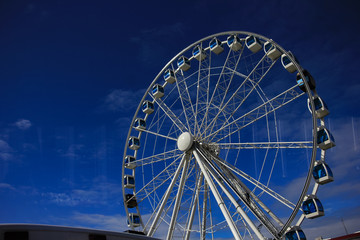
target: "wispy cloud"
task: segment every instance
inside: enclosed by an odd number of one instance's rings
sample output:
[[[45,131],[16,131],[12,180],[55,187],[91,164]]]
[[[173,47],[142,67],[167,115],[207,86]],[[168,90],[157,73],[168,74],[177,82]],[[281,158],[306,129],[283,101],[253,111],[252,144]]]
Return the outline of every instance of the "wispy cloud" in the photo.
[[[145,93],[145,89],[141,89],[133,91],[130,90],[116,89],[110,92],[105,98],[103,108],[107,109],[106,110],[115,112],[124,111],[134,110],[138,105],[140,102],[141,98],[144,94]]]
[[[75,212],[70,218],[73,223],[79,226],[86,226],[86,227],[90,226],[97,229],[107,230],[114,231],[123,231],[127,229],[128,228],[126,222],[126,217],[120,214],[111,215],[95,214],[91,214],[85,213]]]
[[[72,207],[82,205],[98,205],[115,204],[119,204],[119,199],[122,199],[121,192],[121,188],[120,184],[114,183],[109,183],[104,177],[99,177],[92,182],[90,187],[81,189],[72,189],[68,191],[60,192],[45,192],[41,194],[44,200],[61,206],[70,206]]]
[[[72,159],[79,159],[84,148],[84,145],[82,144],[71,144],[68,148],[66,152],[63,155],[64,157]]]
[[[6,141],[0,139],[0,159],[4,161],[8,161],[12,159],[13,157],[14,150],[12,149]]]
[[[16,190],[12,185],[5,183],[0,183],[0,190],[4,189],[9,190],[15,191]]]
[[[29,120],[25,119],[20,119],[13,124],[21,130],[25,130],[29,129],[32,125],[32,124]]]

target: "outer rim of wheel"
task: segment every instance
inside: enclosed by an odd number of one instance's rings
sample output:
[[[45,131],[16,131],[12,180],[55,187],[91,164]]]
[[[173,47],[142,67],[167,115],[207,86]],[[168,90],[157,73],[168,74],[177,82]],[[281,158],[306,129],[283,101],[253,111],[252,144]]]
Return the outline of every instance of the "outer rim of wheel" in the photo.
[[[302,68],[287,51],[278,44],[271,39],[256,33],[249,32],[243,31],[227,31],[208,36],[197,41],[191,44],[187,47],[182,50],[171,59],[162,69],[157,75],[146,90],[138,106],[132,119],[126,139],[125,147],[124,148],[122,171],[122,181],[123,201],[127,218],[128,218],[129,212],[125,200],[125,192],[124,183],[125,169],[124,165],[128,146],[127,141],[130,138],[133,124],[141,108],[142,104],[152,87],[162,75],[166,69],[182,55],[200,43],[216,37],[235,34],[236,35],[251,35],[256,37],[264,41],[269,41],[279,49],[281,53],[286,55],[296,67],[296,71],[300,74],[303,79],[306,79],[302,71]],[[316,130],[318,126],[316,117],[314,113],[315,111],[315,107],[312,93],[308,84],[307,81],[304,81],[305,86],[307,95],[310,100],[311,113],[312,117],[312,129],[313,129],[311,162],[302,192],[299,198],[295,208],[293,212],[279,233],[279,236],[283,236],[292,222],[293,222],[300,208],[302,202],[305,196],[308,191],[312,177],[312,167],[316,161],[317,149],[317,132]],[[319,184],[315,183],[313,192],[317,192],[318,185]],[[139,207],[137,205],[136,210],[140,217],[141,218]],[[142,220],[140,224],[143,224]],[[321,150],[322,152],[325,150]]]

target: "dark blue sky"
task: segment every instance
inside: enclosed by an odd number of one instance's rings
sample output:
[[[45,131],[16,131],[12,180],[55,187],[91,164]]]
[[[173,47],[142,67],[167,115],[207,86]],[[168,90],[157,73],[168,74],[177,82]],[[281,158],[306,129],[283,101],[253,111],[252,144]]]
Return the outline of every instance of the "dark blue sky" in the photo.
[[[360,185],[360,144],[360,83],[357,71],[359,67],[360,17],[360,4],[356,1],[217,1],[107,1],[18,1],[2,0],[0,4],[0,199],[0,223],[18,222],[81,226],[117,230],[125,230],[124,213],[121,201],[121,162],[126,133],[136,106],[144,92],[155,76],[171,58],[188,45],[211,34],[232,30],[255,32],[273,39],[283,47],[292,51],[304,66],[310,69],[317,82],[319,94],[325,99],[331,110],[328,125],[337,140],[337,147],[329,152],[329,162],[333,164],[336,181],[330,186],[318,192],[328,203],[329,212],[317,222],[318,231],[326,238],[346,233],[339,222],[342,217],[349,231],[360,230]],[[318,237],[310,223],[304,223],[309,229],[309,237]]]

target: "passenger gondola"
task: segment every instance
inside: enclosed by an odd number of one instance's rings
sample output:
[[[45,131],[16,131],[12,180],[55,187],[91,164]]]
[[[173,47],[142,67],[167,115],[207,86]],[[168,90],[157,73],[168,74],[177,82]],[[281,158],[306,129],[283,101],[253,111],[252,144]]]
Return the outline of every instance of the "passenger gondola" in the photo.
[[[314,97],[313,98],[313,99],[315,107],[315,113],[316,117],[320,119],[323,118],[329,114],[329,111],[327,106],[325,102],[318,96]],[[311,109],[310,105],[310,101],[308,98],[308,107],[310,112],[312,112]]]
[[[164,96],[164,90],[163,86],[159,85],[160,84],[155,84],[152,89],[152,93],[155,98],[160,98]]]
[[[163,76],[165,81],[171,84],[173,84],[176,80],[174,71],[170,69],[167,69],[164,73],[164,75]]]
[[[140,147],[140,142],[139,138],[132,136],[129,139],[128,144],[129,148],[133,150],[138,150]]]
[[[328,129],[323,126],[320,126],[317,130],[317,143],[320,149],[321,148],[322,150],[326,150],[335,146],[335,142],[334,138]]]
[[[319,199],[314,195],[308,195],[302,205],[303,214],[304,213],[306,218],[311,219],[323,216],[324,214],[324,210],[322,205]]]
[[[272,42],[267,41],[264,45],[264,51],[269,58],[273,61],[280,57],[281,53],[277,48],[276,46],[271,43]]]
[[[130,175],[125,175],[124,178],[124,187],[127,188],[131,188],[131,189],[135,187],[135,180],[134,176]]]
[[[199,61],[201,61],[205,59],[206,58],[206,54],[204,50],[198,45],[196,46],[195,46],[192,52],[193,57],[194,57]]]
[[[334,180],[333,175],[333,174],[330,168],[325,162],[321,161],[317,161],[314,166],[313,171],[312,173],[314,178],[317,183],[322,185],[333,181]]]
[[[245,43],[248,49],[252,51],[254,53],[258,52],[262,47],[261,43],[260,43],[259,39],[253,36],[247,36],[245,39]]]
[[[125,165],[124,163],[125,168],[132,169],[134,169],[136,166],[135,162],[134,164],[135,160],[135,157],[128,155],[125,158]]]
[[[234,35],[230,35],[227,39],[227,44],[233,51],[237,51],[241,49],[242,45],[238,36]]]
[[[306,237],[304,233],[301,228],[297,226],[293,226],[285,235],[285,240],[306,240]]]
[[[181,70],[186,71],[190,68],[190,60],[184,56],[183,56],[179,57],[179,58],[177,62],[177,65]]]
[[[145,102],[144,100],[142,107],[142,111],[147,114],[149,114],[153,113],[154,109],[154,104],[151,102],[147,100]]]
[[[210,46],[210,50],[216,54],[219,54],[224,51],[224,49],[222,45],[222,42],[220,40],[215,37],[210,41],[209,46]]]
[[[146,122],[145,120],[141,118],[137,118],[136,120],[135,118],[134,126],[136,130],[145,130],[146,128]]]
[[[281,61],[283,66],[288,72],[293,73],[297,70],[295,65],[291,60],[286,54],[282,54],[281,57]],[[295,58],[291,52],[288,52],[289,55],[297,62],[298,62],[296,58]]]
[[[129,208],[133,208],[137,206],[137,204],[136,197],[132,194],[126,194],[125,196],[126,202],[126,206]]]
[[[316,85],[315,81],[311,74],[306,70],[303,70],[303,74],[305,77],[310,89],[313,90],[315,89]],[[302,91],[306,92],[306,90],[305,85],[300,73],[298,71],[296,78],[297,83]]]
[[[129,217],[127,221],[128,225],[128,227],[139,227],[140,225],[140,216],[137,214],[133,213],[129,213]]]

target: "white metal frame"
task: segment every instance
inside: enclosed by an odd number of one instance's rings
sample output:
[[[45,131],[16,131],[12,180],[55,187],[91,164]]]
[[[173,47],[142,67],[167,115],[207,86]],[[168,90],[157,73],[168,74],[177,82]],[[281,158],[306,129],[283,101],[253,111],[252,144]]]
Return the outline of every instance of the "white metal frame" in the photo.
[[[295,75],[290,76],[288,80],[294,82],[281,90],[273,89],[275,94],[269,93],[267,84],[272,77],[273,68],[282,66],[261,51],[252,54],[244,42],[247,36],[254,36],[263,44],[268,41],[279,51],[290,59],[303,78],[302,68],[288,52],[272,40],[258,34],[235,31],[211,35],[192,44],[180,52],[169,61],[150,84],[137,109],[127,136],[137,136],[141,142],[140,149],[130,150],[126,142],[123,156],[132,155],[136,158],[134,170],[123,167],[122,175],[132,175],[141,181],[136,180],[136,188],[131,189],[138,202],[136,209],[128,209],[124,203],[127,216],[133,210],[141,217],[140,230],[152,237],[160,226],[168,226],[167,239],[178,237],[189,239],[191,234],[198,234],[202,240],[209,236],[213,239],[217,231],[229,227],[235,239],[254,238],[253,233],[258,239],[263,239],[270,234],[272,238],[279,239],[283,237],[291,225],[300,225],[304,219],[299,209],[312,181],[311,173],[319,151],[316,142],[316,127],[325,125],[323,119],[318,119],[314,114],[310,115],[313,135],[307,139],[298,138],[290,141],[281,139],[277,112],[302,101],[306,109],[306,98],[310,99],[310,109],[314,110],[313,96],[317,94],[315,90],[311,91],[305,80],[306,93],[300,90],[296,84]],[[300,151],[310,149],[309,167],[297,200],[291,201],[270,186],[277,159],[283,156],[283,151]],[[264,151],[261,169],[258,176],[253,176],[240,169],[241,151]],[[244,132],[259,122],[264,123],[265,135],[263,141],[243,141]],[[177,137],[184,132],[188,132],[194,137],[195,145],[185,154],[176,148]],[[291,212],[284,222],[261,199],[264,194]],[[228,36],[233,34],[239,37],[243,47],[234,51],[225,44]],[[221,40],[224,51],[214,53],[210,50],[209,43],[215,37]],[[166,93],[161,99],[153,96],[151,92],[153,84],[160,84],[166,89]],[[191,64],[190,69],[182,69],[176,65],[179,56],[187,56]],[[168,68],[174,72],[176,81],[171,85],[163,79],[163,74]],[[146,121],[147,128],[134,131],[133,123],[138,116]],[[155,106],[154,112],[145,114],[141,111],[144,100],[152,102]],[[196,59],[191,52],[196,45],[206,53],[206,58]],[[214,214],[214,198],[225,220],[219,221]],[[269,231],[265,232],[255,225],[259,221]],[[151,212],[142,212],[138,206],[144,204]],[[316,194],[319,184],[313,183],[311,193]],[[325,151],[321,149],[321,160],[325,159]],[[122,182],[124,195],[130,190],[125,188]],[[224,158],[217,157],[219,149]],[[300,217],[297,222],[292,224],[296,216]],[[240,234],[239,225],[245,230]],[[198,217],[198,226],[193,225]],[[242,199],[241,204],[235,199]],[[188,211],[183,209],[188,204]],[[220,56],[222,63],[218,65]],[[253,104],[254,99],[260,101]],[[224,203],[229,202],[231,206]]]

